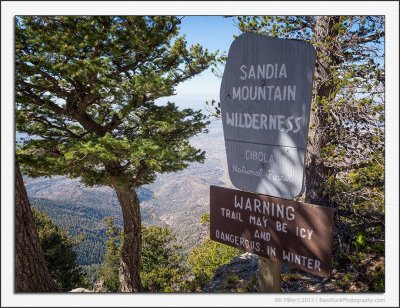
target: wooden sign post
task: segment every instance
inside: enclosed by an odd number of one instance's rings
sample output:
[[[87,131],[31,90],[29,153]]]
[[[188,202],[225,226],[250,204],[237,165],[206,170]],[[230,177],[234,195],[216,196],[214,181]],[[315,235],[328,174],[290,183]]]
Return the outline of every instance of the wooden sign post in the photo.
[[[273,261],[267,258],[259,257],[258,262],[258,286],[259,292],[266,293],[281,293],[281,272],[280,268],[281,262],[279,261]]]
[[[221,111],[229,174],[232,184],[239,189],[287,199],[291,199],[300,194],[303,189],[304,170],[312,92],[312,85],[316,54],[313,46],[303,41],[279,39],[251,33],[244,33],[235,39],[230,48],[221,84],[220,95]],[[280,273],[278,257],[275,264],[271,260],[272,251],[268,258],[260,258],[259,266],[260,291],[269,292],[280,292]],[[315,262],[321,262],[305,256],[306,251],[298,255],[285,255],[285,250],[274,247],[283,253],[284,258],[305,258],[310,266],[322,273],[327,273]],[[247,232],[238,235],[236,228],[240,220],[233,214],[224,213],[222,217],[235,221],[235,227],[227,233],[249,241]],[[211,220],[216,233],[210,235],[213,240],[221,241],[215,219],[222,213],[216,214]],[[270,246],[266,245],[262,251],[252,248],[251,251],[259,255],[265,255]],[[251,231],[274,236],[269,231],[259,230]],[[300,225],[289,233],[305,231]],[[263,214],[262,218],[271,221]],[[240,213],[236,207],[234,213]],[[274,246],[283,244],[276,242]],[[294,244],[298,247],[299,241]],[[257,242],[259,246],[263,242]]]

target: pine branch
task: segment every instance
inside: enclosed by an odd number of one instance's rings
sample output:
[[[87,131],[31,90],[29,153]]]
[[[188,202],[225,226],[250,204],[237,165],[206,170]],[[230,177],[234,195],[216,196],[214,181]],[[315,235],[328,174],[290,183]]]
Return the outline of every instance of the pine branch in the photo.
[[[44,105],[57,114],[63,115],[67,115],[66,111],[55,103],[49,100],[46,100],[39,97],[32,92],[31,89],[28,89],[26,88],[22,90],[25,95],[32,99],[31,102],[36,105],[39,106],[40,106]]]
[[[362,37],[355,34],[346,42],[343,45],[344,48],[347,48],[362,44],[367,44],[365,43],[376,41],[385,36],[385,32],[383,29],[382,31],[371,35],[370,36]]]

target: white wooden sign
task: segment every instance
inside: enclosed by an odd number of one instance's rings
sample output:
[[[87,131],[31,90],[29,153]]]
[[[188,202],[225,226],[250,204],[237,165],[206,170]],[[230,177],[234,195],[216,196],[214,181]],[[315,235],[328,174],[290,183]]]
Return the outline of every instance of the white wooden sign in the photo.
[[[312,94],[312,85],[315,61],[315,50],[311,45],[303,41],[279,39],[251,33],[245,33],[236,38],[230,48],[220,90],[221,112],[230,178],[234,186],[240,189],[283,198],[292,199],[302,191],[309,119]]]

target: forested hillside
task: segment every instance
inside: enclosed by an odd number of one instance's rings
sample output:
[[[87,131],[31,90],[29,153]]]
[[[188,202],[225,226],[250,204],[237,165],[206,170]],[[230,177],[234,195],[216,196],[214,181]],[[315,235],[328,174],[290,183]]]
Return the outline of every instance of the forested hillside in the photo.
[[[101,263],[104,253],[105,230],[106,226],[103,221],[106,217],[113,216],[117,226],[122,227],[122,214],[118,206],[115,194],[111,190],[97,187],[91,190],[83,186],[76,180],[70,180],[63,177],[59,177],[52,179],[27,179],[26,184],[32,205],[49,214],[51,218],[57,225],[67,229],[73,235],[85,235],[84,241],[75,248],[78,254],[78,263],[82,265],[96,264]],[[143,201],[151,198],[152,194],[149,190],[142,188],[138,192],[140,197]],[[147,217],[145,208],[142,212],[142,218]],[[58,189],[60,185],[64,188],[62,190]]]

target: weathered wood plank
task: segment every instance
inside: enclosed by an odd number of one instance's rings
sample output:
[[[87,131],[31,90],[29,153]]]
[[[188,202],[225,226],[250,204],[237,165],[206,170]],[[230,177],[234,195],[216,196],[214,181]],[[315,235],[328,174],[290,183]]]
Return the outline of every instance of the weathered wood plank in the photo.
[[[245,176],[230,172],[230,177],[234,185],[238,188],[285,198],[292,198],[299,194],[302,187],[312,91],[312,83],[315,59],[315,49],[304,41],[286,40],[249,33],[245,33],[235,39],[230,48],[220,90],[221,111],[228,162],[242,162],[249,168],[254,164],[243,159],[243,149],[255,149],[270,153],[276,151],[276,147],[282,147],[282,155],[286,156],[285,160],[292,163],[287,164],[281,172],[286,178],[293,176],[296,185],[288,185],[284,182],[280,183],[284,188],[281,195],[276,189],[276,182],[266,175],[262,178],[249,174]],[[281,165],[271,166],[275,170],[279,169]],[[228,169],[233,169],[231,164]],[[295,151],[286,149],[298,149]]]
[[[248,252],[277,261],[283,262],[319,276],[326,277],[330,275],[332,254],[332,241],[333,209],[325,207],[278,198],[237,190],[214,186],[210,186],[210,238],[215,241],[242,249]]]

